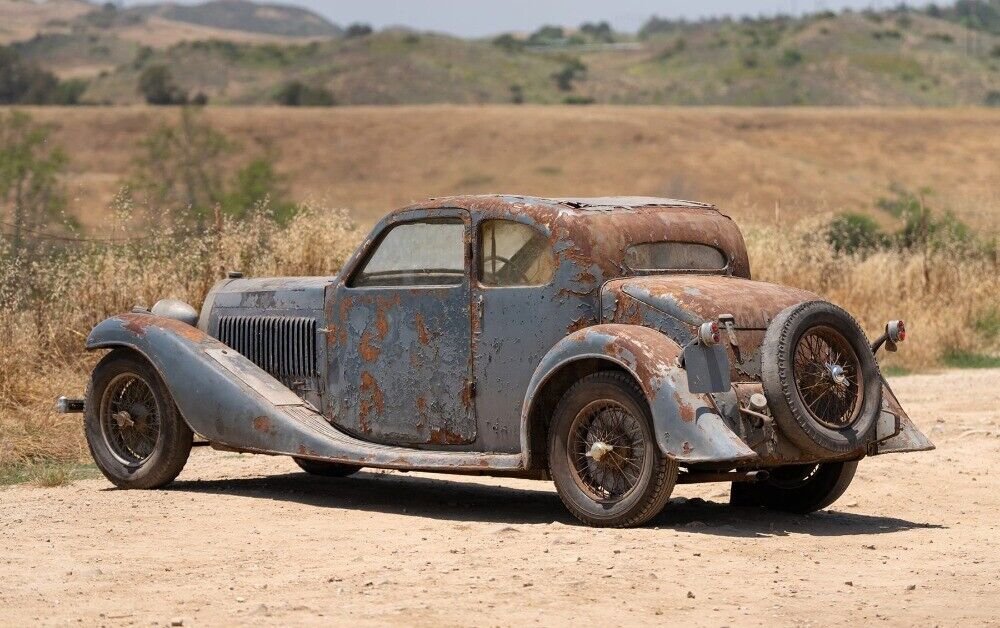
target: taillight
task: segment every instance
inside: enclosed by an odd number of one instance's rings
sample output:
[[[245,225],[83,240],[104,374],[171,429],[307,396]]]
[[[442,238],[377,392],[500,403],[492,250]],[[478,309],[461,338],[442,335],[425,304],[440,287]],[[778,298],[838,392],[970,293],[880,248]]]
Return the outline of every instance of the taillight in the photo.
[[[901,320],[890,320],[886,326],[886,335],[891,342],[895,343],[904,341],[906,338],[905,322]]]
[[[719,344],[721,339],[718,322],[714,321],[702,323],[699,329],[699,339],[702,344],[706,346],[713,346]]]

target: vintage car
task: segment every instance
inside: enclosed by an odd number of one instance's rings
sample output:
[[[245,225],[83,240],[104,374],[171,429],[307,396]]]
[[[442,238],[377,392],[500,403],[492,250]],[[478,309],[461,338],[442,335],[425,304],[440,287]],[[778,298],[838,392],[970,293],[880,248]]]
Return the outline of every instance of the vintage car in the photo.
[[[178,476],[195,441],[223,450],[290,456],[309,474],[345,477],[365,467],[551,479],[568,510],[587,525],[635,527],[661,512],[676,483],[731,482],[731,502],[802,513],[827,507],[846,490],[862,457],[934,447],[911,423],[881,375],[874,353],[883,345],[893,351],[906,334],[902,321],[892,321],[872,344],[850,314],[810,292],[753,280],[742,235],[732,220],[710,205],[662,198],[628,197],[547,199],[508,195],[440,197],[393,211],[378,224],[336,277],[247,279],[235,271],[212,288],[200,310],[171,298],[103,321],[88,335],[87,350],[110,350],[95,368],[85,399],[60,399],[63,411],[83,411],[86,436],[96,464],[112,483],[123,488],[157,488]]]

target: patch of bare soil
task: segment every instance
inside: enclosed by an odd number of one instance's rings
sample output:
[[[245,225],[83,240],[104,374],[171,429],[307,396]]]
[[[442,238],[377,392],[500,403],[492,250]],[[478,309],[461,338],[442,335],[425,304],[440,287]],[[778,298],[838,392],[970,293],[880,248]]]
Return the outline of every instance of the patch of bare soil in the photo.
[[[138,492],[116,491],[102,478],[53,489],[18,486],[0,490],[0,624],[164,625],[255,624],[312,624],[521,625],[531,622],[601,626],[672,622],[693,625],[930,625],[996,624],[1000,615],[1000,484],[996,464],[1000,457],[1000,371],[962,371],[897,378],[892,382],[904,406],[939,447],[935,452],[865,459],[849,492],[829,510],[805,517],[727,506],[727,485],[679,486],[669,507],[646,529],[594,530],[577,525],[561,506],[550,483],[365,471],[348,479],[316,479],[299,472],[290,460],[197,450],[179,480],[168,491]]]

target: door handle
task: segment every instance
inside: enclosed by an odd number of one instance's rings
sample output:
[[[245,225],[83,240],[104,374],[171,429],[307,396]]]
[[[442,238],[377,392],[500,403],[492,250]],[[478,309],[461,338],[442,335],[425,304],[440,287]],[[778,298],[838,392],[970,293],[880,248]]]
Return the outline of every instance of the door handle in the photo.
[[[484,319],[484,298],[482,294],[477,295],[475,302],[476,304],[476,314],[478,321],[477,329],[476,333],[481,333],[483,323]]]

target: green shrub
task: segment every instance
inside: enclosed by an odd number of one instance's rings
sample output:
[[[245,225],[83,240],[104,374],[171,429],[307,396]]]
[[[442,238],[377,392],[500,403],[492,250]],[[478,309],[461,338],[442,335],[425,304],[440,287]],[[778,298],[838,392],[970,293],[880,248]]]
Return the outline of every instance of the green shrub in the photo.
[[[510,53],[522,51],[525,46],[525,42],[521,39],[509,33],[505,33],[495,37],[492,41],[493,45]]]
[[[292,80],[282,85],[274,96],[274,100],[281,105],[290,106],[331,106],[336,103],[332,92],[323,86],[310,86],[298,80]]]
[[[187,103],[187,92],[179,87],[174,81],[172,74],[167,66],[159,64],[147,67],[139,77],[138,90],[144,97],[147,103],[153,105],[178,105]]]
[[[780,64],[785,67],[791,67],[797,65],[803,61],[803,56],[801,52],[796,49],[785,49],[782,53],[780,60]]]
[[[885,246],[889,240],[879,227],[876,221],[866,214],[846,213],[835,218],[829,223],[826,234],[827,240],[836,252],[850,254],[866,253]]]

